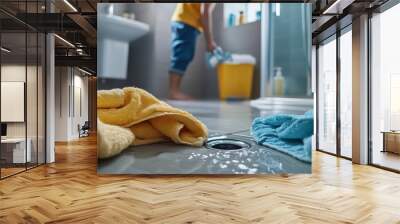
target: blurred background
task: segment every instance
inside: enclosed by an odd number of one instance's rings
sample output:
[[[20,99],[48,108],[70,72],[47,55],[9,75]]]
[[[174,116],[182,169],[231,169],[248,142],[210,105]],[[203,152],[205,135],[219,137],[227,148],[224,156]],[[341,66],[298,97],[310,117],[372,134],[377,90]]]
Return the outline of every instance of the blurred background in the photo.
[[[311,15],[311,5],[303,4],[284,4],[238,3],[221,3],[216,5],[213,15],[213,29],[216,42],[227,52],[252,55],[256,60],[252,85],[251,98],[274,95],[273,79],[276,74],[276,68],[281,66],[286,86],[284,96],[289,97],[311,98]],[[126,86],[136,86],[145,89],[160,98],[166,98],[168,93],[168,72],[170,60],[170,19],[176,7],[175,3],[162,4],[142,3],[137,4],[112,3],[108,4],[99,4],[99,17],[109,14],[111,6],[113,15],[129,18],[129,15],[134,15],[134,20],[147,25],[149,29],[147,33],[130,43],[127,61],[126,74],[117,80],[109,76],[119,76],[122,71],[117,71],[118,74],[102,74],[101,67],[114,58],[125,59],[114,54],[105,54],[98,57],[104,57],[104,63],[99,64],[98,89],[107,89]],[[196,54],[184,77],[182,86],[184,91],[199,99],[218,99],[218,78],[215,69],[211,69],[207,66],[205,58],[206,49],[204,36],[200,34],[196,49]],[[107,63],[108,69],[111,66],[122,67],[116,63]],[[102,33],[102,24],[98,23],[98,33]],[[114,33],[112,38],[118,38],[118,33]]]

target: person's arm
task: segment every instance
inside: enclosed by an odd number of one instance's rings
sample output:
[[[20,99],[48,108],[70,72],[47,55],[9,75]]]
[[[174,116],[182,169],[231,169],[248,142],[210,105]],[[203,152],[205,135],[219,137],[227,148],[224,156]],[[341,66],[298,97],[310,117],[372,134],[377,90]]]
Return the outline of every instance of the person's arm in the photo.
[[[212,51],[217,47],[216,43],[215,43],[213,34],[212,29],[212,13],[214,9],[215,5],[215,3],[202,3],[201,8],[201,21],[203,28],[205,38],[207,46],[207,50],[211,52]]]

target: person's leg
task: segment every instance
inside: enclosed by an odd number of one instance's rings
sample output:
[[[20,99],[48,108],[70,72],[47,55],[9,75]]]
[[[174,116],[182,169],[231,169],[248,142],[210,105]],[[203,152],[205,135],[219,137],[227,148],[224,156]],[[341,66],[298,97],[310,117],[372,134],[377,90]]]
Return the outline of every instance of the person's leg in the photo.
[[[182,79],[182,75],[170,71],[169,76],[170,74],[169,81],[169,99],[178,100],[191,100],[194,98],[189,95],[183,93],[180,88]]]
[[[198,33],[196,29],[185,24],[174,22],[171,27],[172,28],[171,57],[171,65],[169,71],[169,98],[177,100],[189,100],[194,98],[186,94],[181,91],[181,84],[183,76],[185,73],[188,66],[192,60],[194,55],[196,40]]]

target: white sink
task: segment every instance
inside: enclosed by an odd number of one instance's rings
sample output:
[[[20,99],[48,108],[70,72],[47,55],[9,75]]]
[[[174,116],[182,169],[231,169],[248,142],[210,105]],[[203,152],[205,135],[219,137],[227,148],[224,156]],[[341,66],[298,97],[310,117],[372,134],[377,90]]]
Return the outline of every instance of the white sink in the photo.
[[[129,42],[136,40],[144,35],[150,31],[149,27],[147,24],[134,20],[125,18],[120,16],[112,15],[108,15],[100,14],[98,18],[98,35],[101,38],[109,38],[122,41]]]
[[[150,29],[148,25],[138,21],[125,18],[120,16],[101,14],[98,17],[98,65],[98,75],[103,78],[122,79],[127,79],[127,74],[129,51],[129,47],[130,43],[145,35]]]

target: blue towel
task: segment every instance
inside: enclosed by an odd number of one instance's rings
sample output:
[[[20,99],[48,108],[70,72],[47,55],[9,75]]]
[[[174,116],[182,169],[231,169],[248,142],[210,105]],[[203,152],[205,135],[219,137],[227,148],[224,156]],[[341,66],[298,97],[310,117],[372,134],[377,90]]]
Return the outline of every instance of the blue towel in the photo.
[[[258,117],[252,122],[251,133],[257,143],[288,154],[302,161],[311,163],[311,138],[313,134],[313,111],[308,111],[303,115],[293,115],[281,114],[264,117]]]
[[[226,61],[232,60],[232,55],[230,52],[222,51],[224,50],[220,47],[218,47],[214,49],[213,52],[207,52],[206,55],[206,60],[209,67],[209,68],[213,68],[217,66],[217,65]]]

